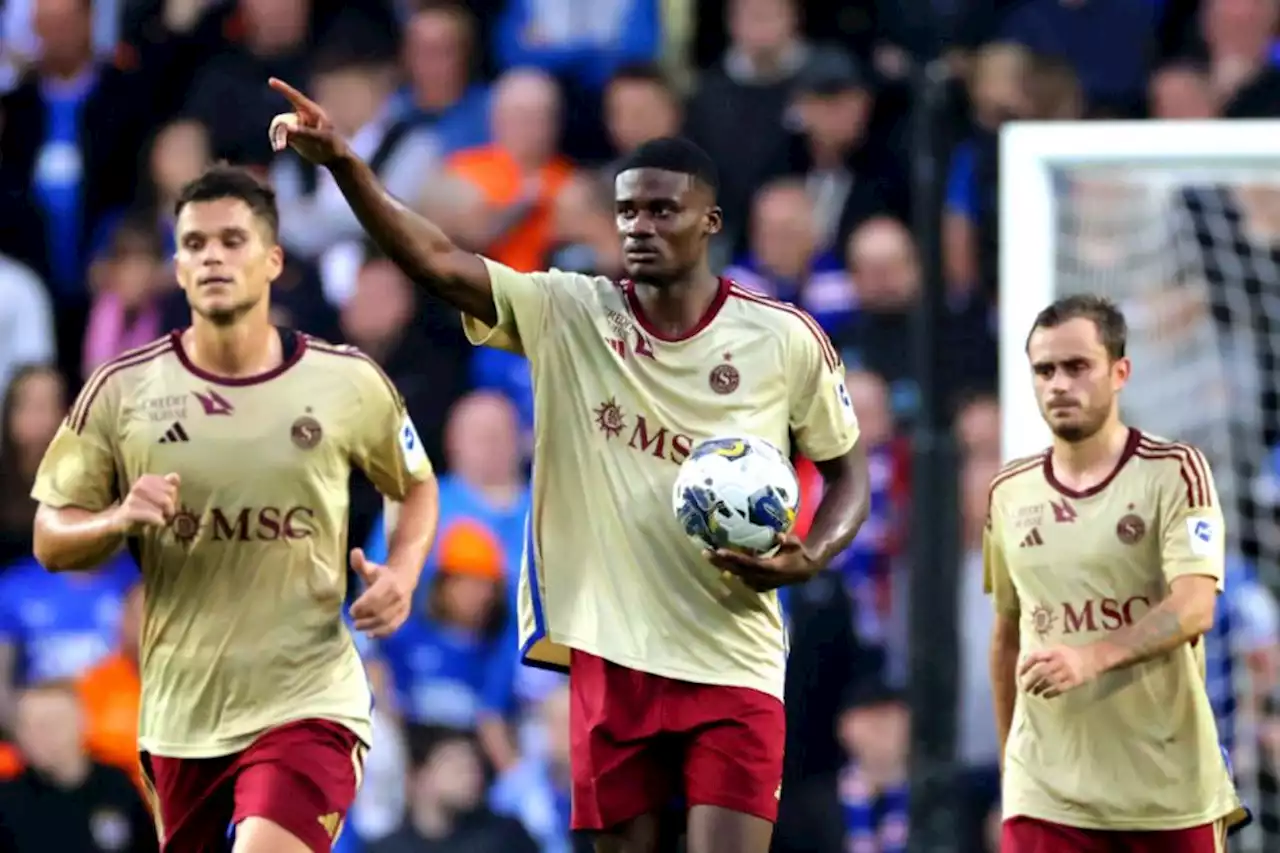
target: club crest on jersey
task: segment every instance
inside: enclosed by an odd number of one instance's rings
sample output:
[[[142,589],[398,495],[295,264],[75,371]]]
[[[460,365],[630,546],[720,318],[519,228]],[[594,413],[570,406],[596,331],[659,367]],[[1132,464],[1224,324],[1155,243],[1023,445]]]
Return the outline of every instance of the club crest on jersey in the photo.
[[[709,382],[711,388],[716,394],[726,395],[731,393],[738,388],[740,381],[740,374],[736,367],[729,363],[732,354],[724,353],[725,363],[719,364],[710,371]]]
[[[176,511],[169,524],[169,528],[177,540],[183,544],[187,544],[193,541],[199,533],[200,521],[198,515],[190,508],[184,505]]]
[[[1032,609],[1031,614],[1032,623],[1035,631],[1042,637],[1050,633],[1053,629],[1057,618],[1053,610],[1043,605],[1038,605]]]
[[[1117,524],[1116,531],[1119,540],[1125,545],[1133,545],[1141,541],[1146,532],[1146,523],[1138,514],[1130,513],[1123,516]]]
[[[295,420],[291,427],[291,438],[293,442],[299,449],[306,450],[313,449],[321,440],[323,433],[321,425],[315,418],[307,414]]]

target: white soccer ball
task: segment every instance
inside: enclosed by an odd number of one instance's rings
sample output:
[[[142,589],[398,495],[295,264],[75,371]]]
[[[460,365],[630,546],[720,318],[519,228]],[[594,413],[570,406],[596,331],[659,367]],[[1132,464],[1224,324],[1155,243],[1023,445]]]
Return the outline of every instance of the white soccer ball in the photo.
[[[791,462],[777,447],[759,437],[733,436],[712,438],[699,443],[681,466],[673,490],[673,510],[682,529],[699,548],[728,548],[765,556],[777,549],[778,534],[788,533],[794,524],[799,504],[799,482]]]

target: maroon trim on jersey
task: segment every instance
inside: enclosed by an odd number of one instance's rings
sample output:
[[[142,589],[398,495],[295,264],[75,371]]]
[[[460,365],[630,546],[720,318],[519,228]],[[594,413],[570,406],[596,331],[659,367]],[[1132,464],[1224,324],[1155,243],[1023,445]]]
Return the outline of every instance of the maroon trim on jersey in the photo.
[[[682,335],[669,335],[656,329],[648,319],[635,292],[635,283],[630,280],[622,280],[621,286],[628,304],[638,325],[648,334],[658,340],[675,343],[690,339],[706,328],[715,318],[728,298],[731,286],[730,280],[723,278],[718,278],[719,286],[716,295],[698,322]]]
[[[790,303],[753,292],[731,281],[730,295],[761,305],[783,311],[799,318],[818,341],[828,368],[834,371],[841,362],[838,354],[826,333],[814,318],[804,310]]]
[[[1137,429],[1129,428],[1128,437],[1121,455],[1111,472],[1101,481],[1087,489],[1079,491],[1070,488],[1061,483],[1056,477],[1053,471],[1052,460],[1052,452],[1047,453],[1044,458],[1043,465],[1044,475],[1049,485],[1066,497],[1081,499],[1091,497],[1100,493],[1114,480],[1124,466],[1136,453],[1142,435]]]
[[[67,417],[66,423],[75,433],[80,434],[87,422],[92,405],[110,377],[121,370],[146,363],[172,350],[172,340],[167,337],[158,340],[144,347],[132,350],[100,366],[89,378]]]
[[[1204,508],[1212,506],[1213,501],[1212,490],[1209,484],[1208,466],[1200,452],[1192,446],[1177,442],[1159,441],[1143,434],[1137,450],[1137,457],[1149,460],[1175,460],[1179,462],[1180,475],[1186,487],[1186,497],[1189,508]]]
[[[400,400],[401,396],[396,385],[386,373],[384,369],[371,357],[356,347],[347,345],[336,345],[304,333],[301,335],[306,339],[308,347],[317,352],[364,361],[374,368],[386,386],[393,399]]]
[[[286,357],[281,364],[260,374],[244,377],[228,377],[214,374],[200,368],[191,361],[182,343],[182,335],[185,330],[173,330],[171,334],[175,353],[179,361],[188,372],[208,382],[231,387],[243,387],[262,383],[277,377],[301,360],[307,348],[307,344],[305,336],[297,332],[290,331],[295,344],[291,353],[287,342],[281,334],[282,344]]]

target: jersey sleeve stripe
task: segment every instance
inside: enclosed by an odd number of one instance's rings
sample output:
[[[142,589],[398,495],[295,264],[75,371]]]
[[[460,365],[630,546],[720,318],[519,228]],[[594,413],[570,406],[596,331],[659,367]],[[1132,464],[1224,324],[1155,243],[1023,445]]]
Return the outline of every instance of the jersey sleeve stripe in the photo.
[[[336,345],[310,336],[306,336],[308,347],[324,353],[337,356],[362,360],[372,366],[385,384],[389,392],[396,401],[401,400],[401,396],[395,384],[375,360],[357,348]]]
[[[755,293],[733,283],[729,290],[730,295],[740,298],[746,301],[776,309],[797,317],[802,321],[819,342],[826,363],[831,370],[836,370],[840,362],[839,356],[825,331],[821,327],[809,314],[796,306]]]
[[[157,358],[172,349],[172,340],[168,336],[146,346],[129,351],[97,368],[86,383],[66,419],[67,426],[77,433],[81,433],[87,421],[92,405],[111,376],[126,368],[142,364]]]
[[[1147,442],[1141,442],[1135,454],[1141,459],[1154,460],[1175,460],[1179,462],[1179,471],[1186,487],[1188,506],[1192,508],[1205,508],[1212,505],[1212,494],[1206,474],[1207,466],[1198,451],[1186,445],[1174,444],[1163,445]]]
[[[1192,502],[1189,493],[1189,503],[1193,506],[1206,507],[1212,505],[1211,473],[1206,459],[1196,447],[1182,442],[1165,442],[1143,435],[1139,443],[1139,448],[1161,453],[1174,452],[1180,454],[1179,458],[1182,464],[1184,478],[1197,497],[1197,502]]]
[[[1040,453],[1033,456],[1021,458],[1010,463],[1003,468],[993,477],[988,492],[993,493],[998,486],[1018,476],[1041,466],[1044,462],[1045,454]]]

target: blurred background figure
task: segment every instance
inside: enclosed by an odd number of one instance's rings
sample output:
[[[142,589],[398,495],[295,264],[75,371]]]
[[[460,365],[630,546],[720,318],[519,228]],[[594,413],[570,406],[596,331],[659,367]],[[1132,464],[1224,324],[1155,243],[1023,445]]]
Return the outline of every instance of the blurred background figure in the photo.
[[[25,365],[52,364],[56,351],[52,307],[44,282],[28,267],[12,258],[0,254],[0,391],[9,386],[18,370]],[[4,447],[0,443],[0,454]]]
[[[24,851],[41,849],[103,853],[150,853],[159,849],[154,824],[140,792],[122,770],[94,761],[82,747],[84,729],[75,686],[65,682],[54,682],[24,690],[17,704],[15,740],[26,768],[14,779],[0,783],[0,849]]]
[[[464,853],[538,853],[539,847],[516,819],[495,815],[485,803],[485,773],[478,747],[472,738],[455,732],[441,731],[425,735],[409,776],[408,810],[403,825],[393,834],[368,846],[369,853],[419,853],[424,850]]]
[[[0,578],[4,577],[4,568],[32,556],[32,528],[37,505],[30,495],[36,472],[44,453],[67,412],[67,395],[65,382],[54,368],[36,365],[18,366],[7,385],[0,408]]]
[[[116,768],[126,773],[140,791],[145,791],[138,760],[137,735],[141,691],[139,653],[144,604],[142,583],[133,584],[125,596],[116,645],[110,653],[81,674],[77,683],[85,725],[85,748],[94,760]]]
[[[87,379],[95,368],[129,350],[141,347],[155,340],[164,332],[162,301],[174,288],[165,288],[172,280],[162,252],[162,237],[149,221],[125,221],[116,228],[105,253],[92,262],[89,275],[93,296],[84,343],[82,376]]]

